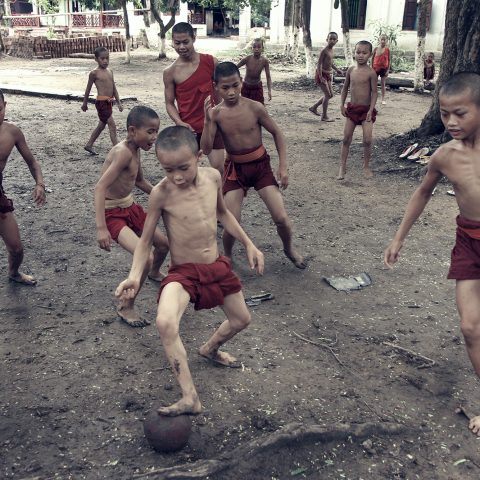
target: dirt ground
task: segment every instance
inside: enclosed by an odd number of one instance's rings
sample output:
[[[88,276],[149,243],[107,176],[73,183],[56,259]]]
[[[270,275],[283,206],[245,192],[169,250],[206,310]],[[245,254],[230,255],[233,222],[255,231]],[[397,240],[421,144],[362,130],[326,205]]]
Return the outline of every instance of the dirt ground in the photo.
[[[211,459],[232,460],[228,468],[205,479],[479,479],[478,440],[467,430],[467,421],[453,411],[460,404],[479,410],[477,382],[464,349],[454,299],[454,283],[446,280],[457,209],[454,197],[447,196],[448,184],[441,184],[411,235],[398,266],[391,272],[382,265],[382,253],[399,223],[407,200],[417,184],[421,169],[397,158],[405,139],[396,136],[418,125],[432,98],[392,90],[375,123],[374,179],[364,180],[361,168],[361,132],[356,131],[346,181],[335,181],[343,127],[338,95],[331,102],[335,123],[322,123],[307,110],[319,95],[315,87],[297,81],[302,71],[292,65],[273,65],[274,98],[267,108],[287,135],[291,184],[283,197],[295,228],[295,242],[309,259],[309,269],[299,272],[284,258],[274,226],[255,192],[248,194],[242,224],[266,257],[266,274],[260,278],[250,272],[239,247],[233,265],[243,282],[246,296],[270,291],[276,298],[252,309],[252,325],[229,343],[228,350],[242,360],[244,368],[235,371],[212,367],[195,352],[224,317],[220,308],[196,313],[189,307],[182,322],[182,335],[205,412],[193,420],[193,431],[187,446],[175,454],[158,454],[150,448],[143,434],[142,420],[150,410],[178,399],[180,393],[165,358],[154,324],[144,329],[131,329],[116,318],[113,289],[127,275],[132,259],[116,245],[109,254],[96,246],[92,192],[110,142],[105,132],[98,141],[99,158],[88,156],[82,149],[97,119],[94,108],[83,114],[78,103],[8,94],[7,118],[20,126],[43,169],[48,192],[48,205],[37,210],[31,202],[32,179],[18,152],[14,152],[5,170],[4,187],[14,202],[26,251],[25,265],[40,281],[34,289],[0,282],[1,374],[3,386],[0,392],[0,477],[7,479],[129,479],[152,470]],[[29,62],[12,58],[0,59],[1,83],[83,91],[92,60],[62,59]],[[170,61],[156,62],[154,52],[134,51],[131,65],[122,64],[123,54],[113,54],[111,62],[120,95],[133,95],[159,112],[162,126],[170,125],[163,103],[162,71]],[[251,442],[278,437],[278,431],[295,422],[308,429],[315,425],[329,433],[286,442],[266,451],[244,447]],[[364,272],[371,274],[373,285],[350,293],[335,291],[323,278]],[[137,301],[144,317],[155,319],[157,284],[147,281]],[[145,177],[156,183],[163,175],[152,151],[143,156]],[[113,111],[122,137],[128,111],[136,104],[130,101],[123,112]],[[434,365],[392,347],[388,342],[434,360]],[[215,51],[215,43],[205,41],[197,48],[202,52]],[[265,134],[265,142],[276,162],[273,141]],[[6,273],[6,255],[1,255],[0,268]],[[140,478],[194,478],[151,475]],[[147,197],[137,194],[144,206]]]

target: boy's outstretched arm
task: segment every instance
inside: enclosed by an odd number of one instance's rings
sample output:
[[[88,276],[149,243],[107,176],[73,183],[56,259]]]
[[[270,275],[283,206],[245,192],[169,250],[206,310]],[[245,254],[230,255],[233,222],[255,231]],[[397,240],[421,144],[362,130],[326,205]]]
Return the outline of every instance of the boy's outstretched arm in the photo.
[[[267,59],[265,59],[265,71],[267,84],[268,96],[268,100],[271,101],[272,95],[271,90],[272,92],[272,83],[270,71],[269,63]]]
[[[372,70],[370,77],[371,99],[369,109],[367,113],[366,120],[368,122],[370,122],[377,100],[378,97],[377,80],[378,82],[376,73]]]
[[[277,179],[282,189],[286,189],[289,183],[287,158],[286,143],[284,134],[276,123],[269,115],[265,107],[256,101],[255,108],[258,108],[258,123],[265,128],[268,132],[272,134],[279,158],[279,166],[277,175]]]
[[[162,210],[162,193],[158,184],[152,190],[149,198],[147,216],[145,222],[143,231],[135,249],[133,257],[132,266],[128,278],[121,282],[115,291],[115,295],[120,298],[133,299],[138,292],[142,275],[149,258],[152,246],[155,229],[160,218]]]
[[[208,155],[212,151],[213,147],[214,140],[217,129],[217,124],[215,120],[216,116],[216,113],[213,109],[213,104],[211,96],[208,96],[204,102],[204,128],[202,134],[200,143],[200,147],[204,154]]]
[[[249,57],[250,56],[247,56],[243,58],[237,63],[237,68],[240,68],[246,64]]]
[[[83,112],[88,110],[88,100],[90,93],[92,87],[95,81],[95,75],[94,71],[91,71],[89,75],[89,76],[85,93],[83,103],[81,108]]]
[[[18,127],[15,132],[15,144],[17,149],[25,161],[36,183],[33,195],[34,202],[39,206],[45,205],[46,200],[46,194],[43,176],[39,162],[36,160],[28,146],[22,131]]]
[[[222,224],[227,232],[242,243],[245,247],[248,260],[251,269],[255,269],[258,274],[263,274],[264,268],[264,257],[261,251],[257,249],[240,225],[234,216],[227,208],[223,196],[221,186],[222,184],[220,172],[215,171],[216,179],[218,187],[217,194],[217,218]]]
[[[387,248],[384,253],[384,262],[390,269],[396,263],[399,257],[399,253],[403,246],[405,240],[412,226],[421,214],[432,195],[434,188],[442,177],[442,174],[437,166],[439,157],[433,158],[438,154],[434,154],[430,160],[427,172],[421,183],[411,197],[407,205],[406,210],[401,223],[393,239]]]

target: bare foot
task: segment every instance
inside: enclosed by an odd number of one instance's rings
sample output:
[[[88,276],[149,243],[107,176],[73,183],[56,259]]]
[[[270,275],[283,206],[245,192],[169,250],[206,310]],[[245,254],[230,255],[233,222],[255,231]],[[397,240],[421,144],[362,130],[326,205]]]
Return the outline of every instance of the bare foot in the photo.
[[[372,178],[374,176],[373,171],[369,168],[365,168],[364,170],[364,174],[366,178]]]
[[[237,359],[226,352],[216,351],[212,352],[207,349],[204,344],[199,350],[199,354],[204,357],[216,364],[219,365],[231,368],[241,368],[241,363]]]
[[[321,116],[320,115],[317,110],[317,108],[315,108],[312,106],[313,107],[309,107],[309,111],[315,115],[317,116]]]
[[[150,321],[141,318],[137,311],[135,310],[133,306],[128,306],[120,304],[117,308],[117,313],[120,318],[126,323],[130,326],[135,327],[143,327],[149,325]]]
[[[289,252],[288,253],[285,249],[284,252],[286,256],[297,268],[302,269],[306,269],[307,265],[302,256],[299,254],[293,249]]]
[[[343,180],[345,177],[346,173],[346,169],[344,167],[340,167],[338,177],[337,175],[337,180]]]
[[[37,281],[33,276],[25,274],[21,272],[17,272],[15,275],[11,275],[9,276],[9,280],[14,282],[19,283],[24,285],[33,286],[37,284]]]
[[[480,416],[475,416],[471,418],[470,417],[469,425],[469,429],[478,436],[480,436]]]
[[[167,407],[161,407],[157,410],[160,415],[169,416],[171,417],[180,415],[185,414],[197,415],[202,412],[202,406],[197,396],[195,399],[191,400],[192,399],[182,398],[177,402]]]
[[[157,282],[161,282],[165,277],[165,275],[159,271],[154,273],[152,272],[151,271],[148,275],[148,278],[153,281]]]
[[[92,147],[88,145],[86,145],[85,147],[84,145],[84,150],[85,150],[91,154],[91,155],[95,155],[95,156],[99,154],[95,151],[94,151]]]
[[[326,116],[323,116],[321,119],[322,121],[327,122],[334,122],[335,120]]]

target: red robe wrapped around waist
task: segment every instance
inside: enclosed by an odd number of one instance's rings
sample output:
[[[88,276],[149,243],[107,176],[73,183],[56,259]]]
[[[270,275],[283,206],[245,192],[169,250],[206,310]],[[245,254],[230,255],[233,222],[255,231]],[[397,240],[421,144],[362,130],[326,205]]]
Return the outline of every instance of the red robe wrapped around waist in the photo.
[[[476,221],[468,219],[459,215],[456,220],[457,224],[457,228],[466,234],[471,238],[476,240],[480,240],[480,221]]]
[[[264,146],[260,144],[260,146],[242,150],[238,152],[233,153],[231,152],[227,152],[227,158],[225,163],[224,178],[227,180],[238,181],[238,177],[235,168],[235,163],[247,163],[262,160],[266,154],[266,150]]]

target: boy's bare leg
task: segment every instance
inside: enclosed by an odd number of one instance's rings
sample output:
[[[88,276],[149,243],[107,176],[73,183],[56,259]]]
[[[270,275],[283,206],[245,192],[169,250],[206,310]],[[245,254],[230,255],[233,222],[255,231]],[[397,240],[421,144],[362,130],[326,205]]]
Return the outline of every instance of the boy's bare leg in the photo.
[[[162,281],[165,276],[160,270],[161,267],[168,253],[169,249],[168,241],[167,237],[162,234],[157,227],[154,234],[153,242],[154,248],[153,252],[153,256],[150,269],[149,268],[148,276],[151,280],[158,281],[158,282]]]
[[[134,305],[136,298],[139,292],[138,291],[134,298],[121,298],[117,307],[117,313],[124,322],[133,327],[142,327],[150,324],[150,321],[141,318]],[[136,246],[138,242],[139,238],[129,227],[123,227],[117,239],[120,245],[126,250],[133,255]],[[142,275],[140,282],[140,290],[146,278],[147,274],[150,270],[152,262],[152,255]]]
[[[241,218],[241,212],[243,201],[245,197],[243,189],[239,188],[240,189],[233,190],[226,193],[224,197],[225,203],[228,209],[235,217],[240,224]],[[226,257],[232,258],[233,247],[235,242],[235,238],[226,231],[224,231],[223,235],[223,239],[224,253]]]
[[[364,157],[364,174],[366,178],[373,178],[373,173],[369,166],[370,161],[371,157],[372,147],[372,141],[373,123],[371,120],[370,122],[364,121],[362,124],[363,135]]]
[[[209,161],[211,166],[216,169],[223,175],[224,166],[225,158],[225,154],[224,149],[213,149],[208,156]]]
[[[335,120],[328,117],[327,112],[328,107],[330,99],[333,97],[332,85],[331,82],[327,82],[326,88],[326,92],[323,103],[322,108],[322,116],[321,120],[327,122],[332,122]],[[324,86],[322,83],[322,87]]]
[[[90,138],[84,148],[87,151],[93,155],[98,155],[98,153],[97,152],[93,150],[93,145],[94,143],[105,128],[106,124],[100,121],[99,122],[97,126],[92,133]]]
[[[460,280],[456,282],[456,296],[457,306],[461,320],[461,329],[463,334],[468,355],[476,373],[480,378],[480,280]],[[470,419],[469,428],[476,434],[480,436],[480,416],[476,416]]]
[[[320,116],[319,112],[318,114],[318,109],[321,104],[323,103],[324,99],[324,97],[321,97],[318,102],[317,102],[309,108],[309,111],[318,116]]]
[[[107,122],[108,127],[109,129],[109,133],[112,144],[113,145],[115,145],[119,143],[117,135],[117,130],[115,122],[113,118],[113,116],[110,116]]]
[[[354,122],[348,118],[346,118],[346,122],[344,128],[344,136],[341,149],[341,153],[340,166],[339,173],[337,179],[339,180],[343,180],[346,174],[347,168],[346,168],[349,151],[354,131],[356,126]]]
[[[190,300],[189,294],[185,291],[181,284],[177,282],[171,282],[165,286],[162,291],[158,306],[156,322],[157,328],[167,357],[181,389],[182,397],[179,401],[167,407],[162,407],[158,409],[159,414],[170,416],[175,416],[183,414],[197,414],[201,412],[202,407],[192,379],[188,364],[187,354],[179,334],[179,326],[181,318]]]
[[[25,274],[19,271],[20,266],[23,260],[23,248],[20,237],[19,229],[14,215],[11,211],[5,214],[0,214],[0,235],[4,240],[8,254],[8,273],[9,279],[15,282],[30,286],[36,285],[37,281],[33,276]]]
[[[268,186],[258,191],[260,196],[266,205],[277,228],[278,234],[283,244],[284,253],[291,262],[298,268],[303,269],[307,266],[304,261],[303,256],[299,254],[293,246],[292,241],[292,225],[284,206],[283,198],[277,186]]]
[[[219,351],[220,347],[238,333],[249,325],[251,319],[251,315],[246,306],[242,290],[240,292],[230,295],[224,298],[224,304],[222,308],[227,318],[214,333],[210,339],[199,349],[199,354],[211,360],[217,364],[232,368],[236,368],[241,367],[241,363],[234,357],[226,352]]]

